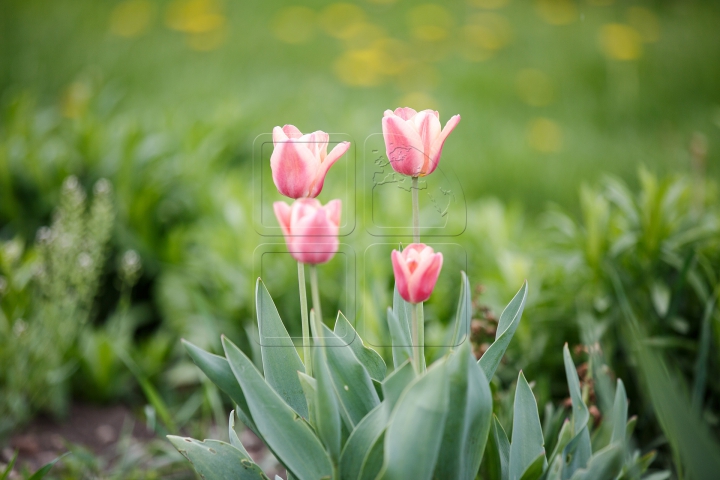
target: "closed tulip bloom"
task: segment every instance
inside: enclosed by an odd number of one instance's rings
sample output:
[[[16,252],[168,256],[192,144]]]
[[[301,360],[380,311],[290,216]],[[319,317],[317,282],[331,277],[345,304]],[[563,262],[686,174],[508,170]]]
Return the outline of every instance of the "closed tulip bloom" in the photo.
[[[338,236],[341,213],[341,201],[337,199],[331,201],[323,207],[318,200],[312,198],[303,198],[296,200],[291,206],[284,202],[275,202],[273,207],[283,233],[290,253],[298,262],[312,264],[324,263],[330,260],[338,250]]]
[[[441,131],[439,112],[431,110],[416,112],[413,108],[397,108],[394,112],[386,109],[382,122],[382,126],[387,156],[393,169],[399,173],[413,177],[428,175],[434,171],[438,165],[445,140],[460,121],[460,115],[452,116]]]
[[[273,132],[274,149],[270,160],[273,180],[279,192],[283,195],[294,199],[308,197],[314,198],[321,192],[328,170],[350,147],[350,142],[342,142],[335,146],[331,152],[327,153],[329,134],[319,131],[304,135],[294,125],[286,125],[282,127],[274,127]]]
[[[424,244],[409,244],[402,252],[393,249],[391,257],[396,285],[399,293],[404,300],[414,304],[426,301],[432,293],[442,267],[443,259],[442,253],[435,253],[432,248]]]

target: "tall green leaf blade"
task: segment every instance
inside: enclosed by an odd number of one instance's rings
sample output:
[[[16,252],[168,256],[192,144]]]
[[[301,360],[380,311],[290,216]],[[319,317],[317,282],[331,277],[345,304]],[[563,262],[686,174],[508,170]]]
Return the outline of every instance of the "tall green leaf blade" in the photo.
[[[384,400],[392,410],[405,389],[412,381],[415,377],[415,371],[410,360],[407,360],[393,371],[385,380],[382,385]]]
[[[302,480],[317,479],[331,474],[332,468],[329,458],[323,446],[307,423],[295,413],[271,387],[264,380],[249,358],[231,342],[223,336],[223,344],[229,364],[245,394],[250,411],[263,438],[276,457],[296,476]]]
[[[518,326],[526,303],[528,286],[526,281],[518,292],[503,311],[499,320],[496,339],[483,355],[478,362],[482,368],[488,381],[491,381],[498,366]]]
[[[423,376],[418,378],[408,387],[395,406],[385,435],[384,450],[385,455],[383,469],[378,476],[378,480],[403,480],[407,479],[422,480],[431,480],[439,454],[442,438],[439,432],[443,431],[448,413],[448,383],[446,361],[439,361]]]
[[[489,430],[492,411],[492,400],[490,390],[481,368],[476,363],[470,349],[469,342],[464,342],[459,348],[451,353],[447,361],[447,373],[449,384],[449,414],[445,425],[440,453],[441,460],[436,466],[434,478],[473,479],[477,473]]]
[[[461,272],[461,289],[456,312],[454,332],[451,345],[454,347],[460,345],[467,337],[469,332],[470,324],[472,317],[472,300],[470,292],[470,285],[469,280],[465,272]]]
[[[547,465],[547,461],[544,454],[540,454],[525,470],[519,480],[535,480],[539,479],[542,475],[546,465]]]
[[[381,434],[371,446],[367,454],[364,459],[360,473],[359,480],[375,480],[383,467],[384,461],[384,438],[385,434],[384,430]]]
[[[603,480],[616,478],[621,472],[623,464],[623,458],[624,450],[622,446],[617,444],[612,444],[595,453],[589,461],[586,469],[578,469],[571,478],[573,480]]]
[[[231,369],[226,358],[215,355],[208,352],[183,339],[182,342],[194,363],[198,366],[213,383],[230,397],[237,406],[237,414],[241,421],[257,435],[262,438],[252,418],[245,396],[241,387]]]
[[[315,413],[316,411],[317,382],[315,378],[309,376],[302,372],[298,372],[299,379],[304,392],[308,407],[309,415],[309,422],[313,427],[317,426]]]
[[[563,455],[565,459],[570,458],[570,462],[566,461],[562,475],[563,479],[570,478],[575,471],[580,468],[584,468],[592,455],[592,451],[588,427],[587,425],[590,417],[589,411],[582,398],[582,393],[580,387],[579,378],[574,364],[571,357],[567,343],[563,346],[563,354],[565,370],[569,391],[572,403],[572,413],[574,437],[568,444],[563,451]]]
[[[246,459],[251,460],[250,455],[242,444],[235,430],[235,412],[233,409],[230,414],[228,425],[228,429],[230,444],[238,450]]]
[[[617,385],[615,399],[613,409],[613,416],[612,420],[613,428],[611,439],[611,443],[625,444],[626,440],[627,417],[628,413],[628,406],[626,393],[624,385],[621,379],[617,379]]]
[[[231,445],[217,440],[209,440],[201,441],[190,438],[169,435],[168,438],[173,445],[193,466],[196,472],[205,480],[229,480],[233,479],[246,480],[267,480],[268,478],[256,464],[246,457],[237,449]]]
[[[324,335],[323,339],[325,346],[324,350],[327,360],[327,365],[338,396],[341,402],[349,430],[353,429],[368,413],[381,402],[368,372],[349,347],[328,328],[323,323],[322,328]]]
[[[349,346],[355,355],[360,362],[366,369],[372,379],[380,382],[385,378],[387,367],[381,356],[374,350],[366,346],[359,334],[352,325],[342,313],[339,311],[334,328],[334,334]]]
[[[412,358],[412,353],[410,333],[407,329],[403,322],[399,320],[393,309],[387,308],[387,320],[392,342],[392,346],[393,364],[396,369],[406,361]]]
[[[340,462],[340,478],[343,480],[355,480],[359,478],[365,460],[372,447],[381,437],[387,425],[390,414],[390,409],[386,403],[382,403],[375,408],[364,418],[359,422],[348,439],[343,449]]]
[[[509,480],[519,480],[524,472],[536,459],[540,454],[544,455],[544,439],[541,427],[536,400],[522,372],[520,372],[518,379],[514,402],[512,439],[510,447],[509,466]]]
[[[493,415],[493,419],[491,423],[488,446],[488,453],[485,458],[488,463],[488,469],[490,474],[490,478],[498,480],[509,480],[509,465],[510,443],[504,430],[497,417]]]
[[[327,352],[323,340],[318,335],[318,330],[323,331],[316,327],[314,331],[314,341],[317,348],[312,356],[313,370],[316,380],[315,416],[316,428],[318,435],[324,444],[333,464],[338,465],[341,451],[341,427],[340,408],[335,386],[330,372]],[[310,314],[312,325],[320,325],[320,321],[312,310]]]
[[[65,456],[70,454],[70,452],[67,452],[57,457],[48,463],[44,465],[26,480],[41,480],[49,473],[53,466]]]
[[[272,299],[263,282],[258,278],[256,285],[256,307],[264,375],[267,382],[298,414],[307,419],[308,415],[307,405],[297,372],[305,372],[305,368],[283,323]]]
[[[588,428],[585,425],[578,434],[573,437],[563,450],[563,457],[565,461],[563,466],[562,479],[565,480],[569,479],[578,469],[585,468],[592,454]]]

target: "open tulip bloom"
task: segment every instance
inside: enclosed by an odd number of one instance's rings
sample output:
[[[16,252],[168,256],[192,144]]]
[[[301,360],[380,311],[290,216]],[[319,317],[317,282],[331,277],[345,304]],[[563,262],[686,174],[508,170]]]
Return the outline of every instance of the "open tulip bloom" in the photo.
[[[328,133],[318,131],[304,135],[294,125],[286,125],[282,127],[274,127],[273,132],[274,149],[270,160],[273,180],[278,190],[282,195],[295,199],[306,197],[316,198],[322,190],[325,178],[330,168],[350,147],[350,142],[342,142],[335,146],[330,153],[327,152],[329,137]]]
[[[444,143],[448,136],[461,120],[459,115],[452,116],[441,130],[438,111],[426,110],[418,112],[411,108],[406,107],[385,111],[382,121],[382,127],[386,148],[386,153],[391,166],[396,172],[412,177],[417,177],[429,175],[437,168]]]

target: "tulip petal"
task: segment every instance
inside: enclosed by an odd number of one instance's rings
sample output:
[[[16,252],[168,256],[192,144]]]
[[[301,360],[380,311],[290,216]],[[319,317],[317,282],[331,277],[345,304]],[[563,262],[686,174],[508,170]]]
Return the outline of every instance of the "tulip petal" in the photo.
[[[292,125],[288,124],[283,126],[282,130],[286,134],[288,138],[294,139],[301,138],[302,134],[300,130],[296,127]]]
[[[334,199],[326,204],[325,209],[328,215],[329,220],[335,225],[339,227],[340,223],[341,215],[342,202],[338,199]]]
[[[329,139],[329,134],[322,131],[317,131],[301,137],[300,142],[304,143],[311,152],[322,161],[327,154],[327,147]]]
[[[419,134],[412,125],[397,116],[387,116],[382,119],[382,124],[387,156],[393,169],[399,173],[410,176],[417,176],[422,172],[422,168],[424,164],[423,145]]]
[[[392,250],[391,257],[396,286],[401,297],[406,301],[411,302],[411,298],[409,292],[409,285],[410,273],[402,254],[396,250]]]
[[[411,120],[417,113],[417,111],[409,107],[398,107],[394,112],[395,115],[398,116],[404,120]]]
[[[435,140],[441,134],[441,125],[436,112],[431,110],[424,110],[412,118],[412,123],[418,132],[422,140],[424,157],[424,162],[422,172],[426,174],[436,168],[429,165],[431,159],[430,155],[431,151],[431,147]]]
[[[315,197],[320,194],[323,187],[325,178],[330,168],[337,160],[341,158],[350,147],[350,142],[341,142],[333,148],[333,149],[321,162],[318,169],[316,177],[310,189],[310,196]]]
[[[274,146],[277,146],[277,144],[283,142],[287,141],[288,137],[287,136],[281,127],[277,126],[273,128],[273,142]]]
[[[449,119],[442,131],[436,138],[431,147],[429,152],[430,160],[430,167],[429,171],[425,172],[426,175],[433,172],[438,165],[445,140],[454,129],[460,121],[461,119],[460,115],[455,115]]]
[[[281,201],[273,203],[274,212],[277,218],[283,233],[283,235],[288,236],[291,234],[290,225],[292,207],[286,203]]]
[[[291,139],[285,142],[276,145],[271,157],[271,167],[273,180],[280,193],[291,198],[306,197],[309,193],[309,188],[319,166],[319,160],[304,146]]]
[[[430,297],[437,281],[443,262],[442,252],[429,256],[422,255],[420,263],[414,272],[409,283],[409,291],[413,299],[413,303],[417,303],[425,301]]]

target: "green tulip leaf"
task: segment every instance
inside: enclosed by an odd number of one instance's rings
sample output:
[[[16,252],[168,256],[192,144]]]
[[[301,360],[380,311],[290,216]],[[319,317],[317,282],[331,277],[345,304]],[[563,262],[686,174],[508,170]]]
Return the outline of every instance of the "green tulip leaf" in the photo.
[[[547,463],[544,453],[539,455],[534,461],[529,465],[520,478],[520,480],[535,480],[539,479],[542,475],[544,470]]]
[[[544,454],[544,441],[535,398],[522,372],[520,372],[517,383],[513,412],[513,425],[509,459],[509,480],[519,480],[527,469],[536,461],[537,457]],[[543,468],[546,464],[546,460],[544,460]]]
[[[528,286],[526,281],[518,292],[503,311],[499,320],[497,330],[496,339],[483,355],[478,362],[482,368],[488,381],[491,381],[500,362],[518,326],[526,303]]]
[[[426,374],[415,379],[406,389],[394,408],[385,434],[384,449],[384,462],[382,470],[378,476],[378,480],[431,480],[439,456],[442,438],[438,433],[443,431],[448,413],[449,404],[447,366],[445,361],[441,360],[433,365]]]
[[[472,317],[472,300],[470,292],[470,287],[469,280],[465,272],[461,272],[461,288],[456,313],[454,331],[451,346],[455,347],[461,344],[467,337]]]
[[[363,461],[362,467],[360,473],[359,480],[375,480],[381,470],[384,463],[384,440],[385,432],[384,430],[371,446]]]
[[[492,415],[492,399],[490,390],[481,368],[477,364],[470,350],[470,342],[464,342],[459,348],[451,353],[447,361],[447,373],[449,384],[449,414],[445,424],[440,454],[441,461],[436,466],[434,478],[474,479],[478,471],[488,434]]]
[[[309,417],[308,422],[315,428],[317,424],[315,415],[316,409],[317,383],[315,378],[309,376],[302,372],[298,372],[299,379],[308,405]]]
[[[626,437],[628,406],[626,393],[624,385],[621,379],[617,379],[617,383],[616,392],[613,409],[613,415],[612,420],[613,428],[611,440],[611,443],[615,443],[624,444],[626,441]]]
[[[209,353],[202,349],[183,339],[182,342],[193,361],[217,387],[228,395],[237,406],[237,414],[240,420],[257,435],[262,438],[252,418],[245,396],[241,387],[231,369],[226,358]]]
[[[362,339],[352,325],[342,313],[339,311],[334,328],[334,332],[336,336],[349,345],[355,355],[360,362],[366,369],[372,379],[381,382],[385,378],[387,367],[381,356],[374,350],[366,346]]]
[[[572,419],[574,436],[568,444],[563,450],[563,456],[566,460],[563,472],[563,479],[569,478],[577,469],[586,467],[588,461],[592,454],[592,450],[588,427],[587,425],[590,417],[588,409],[583,400],[577,371],[571,357],[567,343],[563,346],[563,354],[566,376],[572,403]],[[566,461],[569,457],[570,461]]]
[[[260,433],[268,446],[275,455],[293,474],[302,479],[317,479],[331,474],[332,468],[329,458],[323,446],[307,423],[293,411],[277,393],[265,381],[250,359],[236,346],[225,337],[222,338],[228,363],[246,395],[247,402],[252,416]]]
[[[501,480],[509,480],[509,467],[510,443],[504,430],[497,417],[493,415],[493,419],[491,424],[488,445],[488,454],[486,457],[490,478]]]
[[[385,380],[382,385],[384,400],[392,410],[405,389],[412,381],[415,377],[415,371],[410,360],[407,360],[393,371]]]
[[[364,464],[367,457],[370,453],[372,448],[381,438],[389,420],[390,410],[385,402],[376,407],[360,421],[350,435],[343,449],[340,461],[340,478],[343,480],[355,480],[359,478]]]
[[[325,348],[324,339],[318,336],[318,331],[324,330],[317,327],[321,322],[312,310],[310,316],[311,324],[316,326],[313,330],[316,349],[312,356],[314,374],[316,379],[315,418],[316,431],[326,448],[333,463],[338,465],[341,451],[341,429],[340,408],[338,402],[338,395],[328,365],[328,348]]]
[[[616,478],[622,470],[624,451],[621,445],[617,444],[612,444],[595,453],[590,459],[586,468],[578,469],[571,478],[571,480],[603,480]]]
[[[258,466],[233,446],[224,442],[216,440],[209,440],[201,441],[190,438],[169,435],[168,438],[173,445],[193,466],[196,472],[203,478],[207,480],[231,480],[235,479],[244,480],[267,480],[268,478]]]
[[[412,354],[410,333],[405,323],[399,320],[392,308],[387,308],[387,318],[388,326],[392,342],[392,346],[393,364],[396,369],[406,361],[412,358]]]
[[[70,452],[66,452],[52,460],[48,463],[44,465],[28,478],[27,480],[42,480],[50,471],[57,462],[61,460],[65,456],[70,454]],[[11,470],[7,470],[8,473]]]
[[[283,323],[272,299],[263,282],[258,278],[256,286],[256,305],[263,369],[265,380],[283,399],[294,410],[304,418],[308,419],[308,409],[302,387],[299,380],[297,372],[305,372],[305,368]]]
[[[229,423],[228,427],[230,444],[241,452],[241,453],[246,459],[251,460],[250,455],[242,444],[239,438],[235,429],[235,411],[231,411],[229,419]]]

